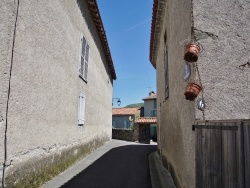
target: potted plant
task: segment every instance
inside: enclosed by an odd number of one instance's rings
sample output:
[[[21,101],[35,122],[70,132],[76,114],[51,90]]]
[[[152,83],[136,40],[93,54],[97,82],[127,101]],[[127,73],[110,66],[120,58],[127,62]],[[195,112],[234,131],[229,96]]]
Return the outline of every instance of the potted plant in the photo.
[[[184,94],[187,100],[193,101],[199,94],[202,89],[203,89],[201,85],[196,82],[190,82],[188,85]]]
[[[199,54],[202,50],[202,46],[197,42],[191,42],[185,45],[184,54],[184,60],[188,62],[197,62]]]

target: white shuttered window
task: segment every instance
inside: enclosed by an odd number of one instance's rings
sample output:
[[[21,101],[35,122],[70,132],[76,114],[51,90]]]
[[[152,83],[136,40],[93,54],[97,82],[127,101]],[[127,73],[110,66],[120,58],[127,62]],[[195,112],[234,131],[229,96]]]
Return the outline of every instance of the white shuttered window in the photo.
[[[82,33],[81,36],[81,46],[80,63],[79,74],[81,78],[87,82],[88,68],[89,52],[89,45],[86,40],[84,36],[83,35]]]
[[[81,92],[79,96],[78,112],[78,125],[82,126],[83,124],[84,126],[85,114],[85,94]]]

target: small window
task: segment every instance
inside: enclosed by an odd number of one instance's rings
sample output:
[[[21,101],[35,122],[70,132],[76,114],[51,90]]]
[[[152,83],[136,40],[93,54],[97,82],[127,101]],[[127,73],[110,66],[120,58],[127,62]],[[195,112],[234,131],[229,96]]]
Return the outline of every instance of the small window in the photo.
[[[157,110],[151,110],[151,117],[157,117]]]
[[[78,107],[78,124],[79,126],[83,126],[84,125],[85,117],[85,97],[84,93],[81,92],[79,96]]]
[[[154,100],[154,109],[158,108],[157,107],[157,102],[155,98]]]
[[[122,128],[126,129],[130,127],[130,121],[128,120],[124,120],[124,127]]]
[[[168,66],[168,53],[167,42],[167,38],[165,33],[164,41],[165,39],[165,43],[164,56],[164,65],[165,73],[164,71],[165,83],[165,99],[169,98],[169,81]]]
[[[116,120],[113,120],[112,123],[112,125],[115,129],[116,127]]]
[[[81,35],[81,47],[80,60],[79,75],[83,80],[87,82],[88,71],[88,67],[89,53],[89,45],[86,40],[84,36],[83,35],[82,33]]]

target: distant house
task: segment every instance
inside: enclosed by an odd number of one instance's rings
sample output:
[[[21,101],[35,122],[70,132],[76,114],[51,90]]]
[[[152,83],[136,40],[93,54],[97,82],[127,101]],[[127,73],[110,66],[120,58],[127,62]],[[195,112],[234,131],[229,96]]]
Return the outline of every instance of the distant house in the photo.
[[[133,127],[134,123],[135,120],[139,117],[140,113],[140,109],[138,108],[113,108],[112,113],[112,124],[113,128],[119,128],[128,129]]]
[[[149,96],[142,99],[144,102],[144,117],[155,117],[156,119],[157,115],[157,96],[152,90],[149,94]],[[156,142],[157,138],[157,129],[156,131],[157,125],[155,124],[150,124],[150,135],[151,139],[155,140]]]
[[[250,89],[249,85],[250,73],[249,59],[250,43],[249,37],[250,29],[250,18],[249,13],[250,3],[246,1],[208,1],[194,0],[190,1],[176,0],[172,1],[162,0],[154,0],[151,31],[150,54],[150,61],[156,70],[157,80],[157,124],[158,148],[163,164],[170,171],[177,188],[192,187],[192,188],[211,187],[217,188],[224,187],[250,187],[249,180],[245,180],[250,174],[249,160],[250,156],[249,148],[250,126],[249,120],[250,116]],[[196,94],[196,88],[187,87],[191,82],[196,82],[202,87],[197,87],[201,90],[197,97],[191,100],[186,94]],[[192,43],[197,46],[193,52],[186,47]],[[204,49],[196,56],[197,48]],[[185,58],[185,54],[191,58],[199,57],[195,59]]]
[[[5,183],[7,187],[37,187],[38,185],[27,185],[22,182],[42,183],[37,179],[32,181],[32,177],[42,177],[41,181],[51,179],[49,172],[55,173],[53,169],[59,172],[63,170],[71,164],[111,139],[112,129],[112,96],[113,82],[116,78],[116,75],[104,28],[98,8],[96,0],[87,0],[65,1],[58,0],[26,1],[11,1],[5,0],[0,2],[0,21],[1,25],[0,38],[1,42],[0,49],[0,135],[3,139],[6,135],[5,144],[1,140],[0,149],[0,159],[4,169]],[[11,160],[13,165],[9,166]]]
[[[157,117],[157,95],[152,91],[148,94],[150,95],[142,99],[144,102],[144,117]]]
[[[136,120],[136,122],[139,126],[139,141],[142,142],[146,143],[150,143],[150,139],[153,139],[155,142],[157,139],[157,129],[156,131],[157,125],[156,126],[157,118],[156,120],[157,114],[157,96],[152,90],[149,94],[149,96],[142,99],[144,102],[144,106],[142,116]]]

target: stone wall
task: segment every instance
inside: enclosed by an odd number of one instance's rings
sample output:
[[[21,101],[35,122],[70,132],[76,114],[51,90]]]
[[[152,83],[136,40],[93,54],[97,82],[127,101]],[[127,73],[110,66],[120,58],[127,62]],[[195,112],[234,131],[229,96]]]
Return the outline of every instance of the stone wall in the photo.
[[[113,128],[112,131],[112,138],[115,139],[122,140],[131,141],[135,142],[133,141],[138,141],[139,139],[139,127],[136,123],[136,125],[134,125],[134,129],[119,129]]]

